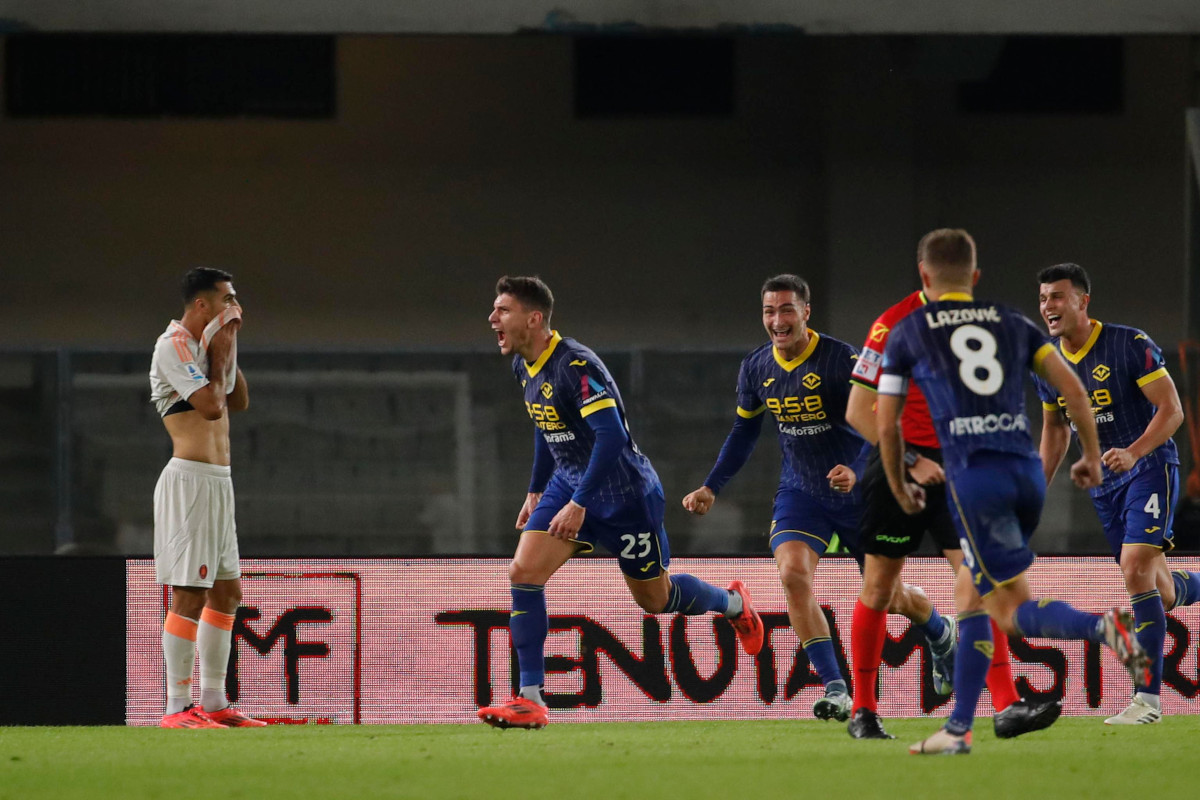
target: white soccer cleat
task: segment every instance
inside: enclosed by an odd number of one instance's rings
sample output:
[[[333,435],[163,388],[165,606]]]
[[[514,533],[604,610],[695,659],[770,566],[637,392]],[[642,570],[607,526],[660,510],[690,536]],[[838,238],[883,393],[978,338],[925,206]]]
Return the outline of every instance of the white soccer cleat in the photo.
[[[1120,713],[1104,720],[1106,725],[1133,725],[1158,723],[1161,719],[1161,710],[1142,698],[1141,693],[1137,693],[1128,707]]]

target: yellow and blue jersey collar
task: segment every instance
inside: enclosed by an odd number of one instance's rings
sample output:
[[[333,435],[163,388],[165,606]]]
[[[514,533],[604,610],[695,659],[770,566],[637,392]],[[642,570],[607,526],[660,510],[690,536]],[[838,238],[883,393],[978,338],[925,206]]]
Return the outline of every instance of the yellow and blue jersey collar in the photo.
[[[546,348],[534,363],[525,362],[525,367],[530,378],[536,377],[551,357],[562,339],[561,335],[556,331],[552,331],[552,336]]]
[[[1091,332],[1087,340],[1079,350],[1075,352],[1069,352],[1066,348],[1065,342],[1061,337],[1059,340],[1059,349],[1063,356],[1072,364],[1077,364],[1088,354],[1095,344],[1099,337],[1103,326],[1100,321],[1093,319],[1088,319],[1093,327]]]
[[[808,330],[810,337],[809,343],[803,352],[797,358],[787,361],[776,347],[772,345],[772,352],[775,360],[778,365],[787,372],[791,372],[801,365],[808,359],[815,349],[820,338],[819,334],[810,328]]]
[[[969,302],[975,300],[971,294],[963,292],[948,292],[939,296],[938,302],[947,301],[952,301]]]

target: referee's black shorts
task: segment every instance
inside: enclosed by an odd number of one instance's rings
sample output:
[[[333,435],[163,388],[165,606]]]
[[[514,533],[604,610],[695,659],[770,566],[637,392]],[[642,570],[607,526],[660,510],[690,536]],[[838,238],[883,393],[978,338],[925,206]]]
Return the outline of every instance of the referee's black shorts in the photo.
[[[923,487],[926,494],[926,505],[924,510],[915,515],[906,514],[891,493],[877,446],[871,454],[863,475],[862,486],[864,508],[861,531],[861,548],[864,553],[892,558],[902,558],[915,552],[921,544],[922,537],[927,530],[939,550],[960,549],[959,537],[947,505],[945,484]],[[907,449],[916,451],[925,457],[942,464],[940,449],[905,444]]]

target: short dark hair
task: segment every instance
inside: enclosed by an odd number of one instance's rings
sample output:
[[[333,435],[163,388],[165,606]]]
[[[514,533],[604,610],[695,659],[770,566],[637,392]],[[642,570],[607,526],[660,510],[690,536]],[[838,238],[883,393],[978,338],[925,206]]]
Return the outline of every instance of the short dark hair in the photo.
[[[917,252],[917,260],[933,270],[947,269],[951,271],[974,269],[976,265],[976,247],[973,239],[968,232],[963,229],[942,228],[929,232],[919,242]]]
[[[1085,294],[1090,294],[1090,279],[1086,271],[1078,264],[1068,262],[1047,267],[1039,271],[1037,277],[1039,284],[1053,283],[1064,279],[1069,280],[1074,286]]]
[[[201,292],[213,290],[217,283],[224,281],[232,281],[233,277],[230,273],[219,269],[207,267],[199,267],[188,271],[184,277],[181,289],[184,302],[189,303]]]
[[[507,294],[513,297],[526,308],[542,312],[546,324],[548,325],[552,314],[554,302],[553,294],[548,286],[539,276],[503,276],[498,281],[495,288],[496,295]]]
[[[765,281],[760,292],[760,298],[769,292],[793,292],[807,305],[810,301],[810,291],[809,286],[805,280],[793,274],[780,274],[769,278]]]

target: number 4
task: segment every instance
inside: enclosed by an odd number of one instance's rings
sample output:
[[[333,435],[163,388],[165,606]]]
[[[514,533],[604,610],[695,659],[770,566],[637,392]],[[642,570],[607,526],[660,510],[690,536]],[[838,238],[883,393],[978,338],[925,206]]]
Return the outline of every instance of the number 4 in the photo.
[[[1154,493],[1149,497],[1148,501],[1144,507],[1143,511],[1152,515],[1156,520],[1159,519],[1161,513],[1160,509],[1158,493]]]

